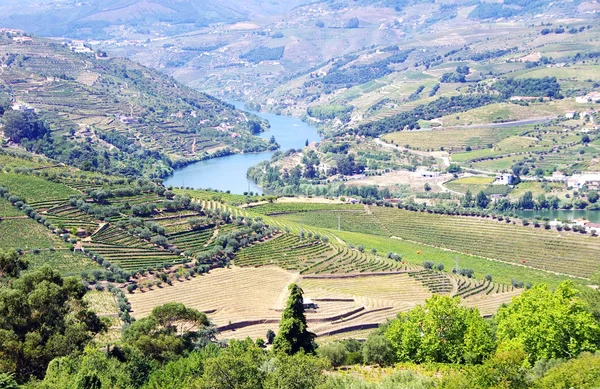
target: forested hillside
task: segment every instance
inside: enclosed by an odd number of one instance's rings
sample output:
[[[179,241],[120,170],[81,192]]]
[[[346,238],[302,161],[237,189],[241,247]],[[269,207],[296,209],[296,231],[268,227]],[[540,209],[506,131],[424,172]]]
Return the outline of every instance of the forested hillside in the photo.
[[[259,119],[239,112],[232,106],[203,93],[193,90],[158,72],[121,58],[109,58],[104,52],[95,52],[84,46],[78,48],[83,53],[76,53],[73,43],[47,40],[18,34],[0,34],[1,78],[6,123],[3,143],[18,144],[26,149],[87,170],[138,176],[163,177],[175,167],[196,160],[239,152],[262,151],[275,146],[253,136],[262,129]]]

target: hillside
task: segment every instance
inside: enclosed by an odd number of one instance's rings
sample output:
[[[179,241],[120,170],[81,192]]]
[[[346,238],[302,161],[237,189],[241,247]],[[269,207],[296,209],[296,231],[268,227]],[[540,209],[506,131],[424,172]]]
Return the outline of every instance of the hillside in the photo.
[[[4,2],[0,7],[0,26],[25,30],[39,35],[52,36],[84,37],[98,39],[112,36],[116,27],[121,26],[140,34],[149,33],[151,29],[169,35],[216,23],[231,23],[275,14],[286,11],[304,2],[297,0],[290,1],[234,0],[226,4],[215,0],[196,0],[192,1],[174,0],[94,0],[79,2],[70,0],[58,1],[32,1],[29,7],[23,7],[23,2]]]
[[[528,2],[526,6],[518,6],[519,1],[507,0],[499,12],[486,11],[489,3],[469,0],[458,0],[435,2],[427,0],[395,1],[339,1],[324,1],[297,7],[276,18],[253,19],[251,23],[211,26],[171,37],[121,33],[118,41],[106,41],[99,44],[110,51],[134,58],[145,65],[163,70],[187,84],[215,94],[232,97],[242,95],[249,98],[269,92],[278,85],[314,71],[345,55],[356,55],[373,46],[387,47],[391,45],[430,46],[436,43],[441,47],[465,44],[471,41],[461,31],[473,31],[473,38],[479,39],[488,28],[503,27],[508,30],[494,32],[498,35],[507,33],[514,24],[529,25],[542,22],[551,22],[558,14],[562,18],[591,18],[598,9],[597,2],[579,1],[571,3],[543,1]],[[276,57],[254,57],[248,61],[247,53],[268,49],[279,49],[282,54]],[[512,10],[510,14],[500,11],[506,8]]]
[[[230,105],[191,89],[156,71],[143,67],[125,59],[104,57],[105,53],[95,53],[85,46],[6,33],[0,36],[0,69],[1,91],[12,99],[14,112],[36,111],[36,115],[50,130],[50,136],[34,136],[21,140],[21,146],[63,162],[88,170],[155,177],[166,176],[174,167],[196,160],[238,152],[266,150],[270,145],[251,134],[262,129],[259,120],[236,110]]]

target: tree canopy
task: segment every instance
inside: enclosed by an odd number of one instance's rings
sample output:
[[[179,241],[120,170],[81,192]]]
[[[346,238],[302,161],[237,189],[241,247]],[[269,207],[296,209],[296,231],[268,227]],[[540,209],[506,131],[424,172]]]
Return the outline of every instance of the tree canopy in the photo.
[[[532,364],[541,359],[562,358],[571,358],[586,350],[592,352],[600,349],[600,326],[582,300],[577,297],[578,293],[572,281],[565,281],[553,292],[545,285],[537,285],[513,300],[510,305],[500,308],[497,317],[497,336],[500,348],[511,349],[523,349],[527,355],[527,360]]]
[[[385,333],[396,353],[398,360],[420,363],[425,362],[460,363],[478,363],[489,356],[494,347],[490,329],[477,309],[464,308],[459,306],[459,300],[447,296],[433,295],[423,306],[419,306],[408,312],[400,313],[397,319],[391,322]]]
[[[18,381],[24,381],[31,376],[43,377],[45,370],[51,360],[83,349],[96,333],[105,329],[104,325],[94,313],[88,310],[82,299],[87,291],[81,281],[74,278],[62,278],[58,272],[48,267],[43,267],[38,270],[24,274],[10,284],[0,288],[0,345],[0,371],[14,373]]]

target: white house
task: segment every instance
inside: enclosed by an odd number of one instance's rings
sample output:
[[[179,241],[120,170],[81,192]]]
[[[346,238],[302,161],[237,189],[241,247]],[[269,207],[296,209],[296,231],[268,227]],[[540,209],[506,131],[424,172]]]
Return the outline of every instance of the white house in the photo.
[[[579,189],[586,185],[593,189],[600,188],[600,174],[596,173],[587,173],[585,174],[576,174],[572,176],[567,179],[567,186],[571,188],[575,188]]]
[[[416,172],[417,176],[421,178],[436,178],[441,176],[441,173],[439,172],[434,172],[426,170],[420,170]]]
[[[594,92],[591,92],[584,96],[577,96],[575,100],[576,100],[577,103],[585,103],[583,104],[591,103],[595,103],[600,102],[600,92]]]
[[[565,114],[565,118],[569,119],[573,119],[577,113],[576,111],[567,111]]]
[[[514,176],[511,174],[501,174],[497,176],[496,176],[495,180],[492,185],[511,185],[514,181]]]

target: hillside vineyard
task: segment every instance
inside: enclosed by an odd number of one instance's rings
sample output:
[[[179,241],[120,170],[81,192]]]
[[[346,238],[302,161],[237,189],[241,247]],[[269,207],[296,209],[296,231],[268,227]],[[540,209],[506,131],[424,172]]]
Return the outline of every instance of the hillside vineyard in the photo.
[[[502,0],[339,0],[275,2],[237,0],[227,5],[212,0],[93,0],[81,3],[23,0],[0,3],[0,389],[394,389],[600,388],[600,20],[596,1]]]

